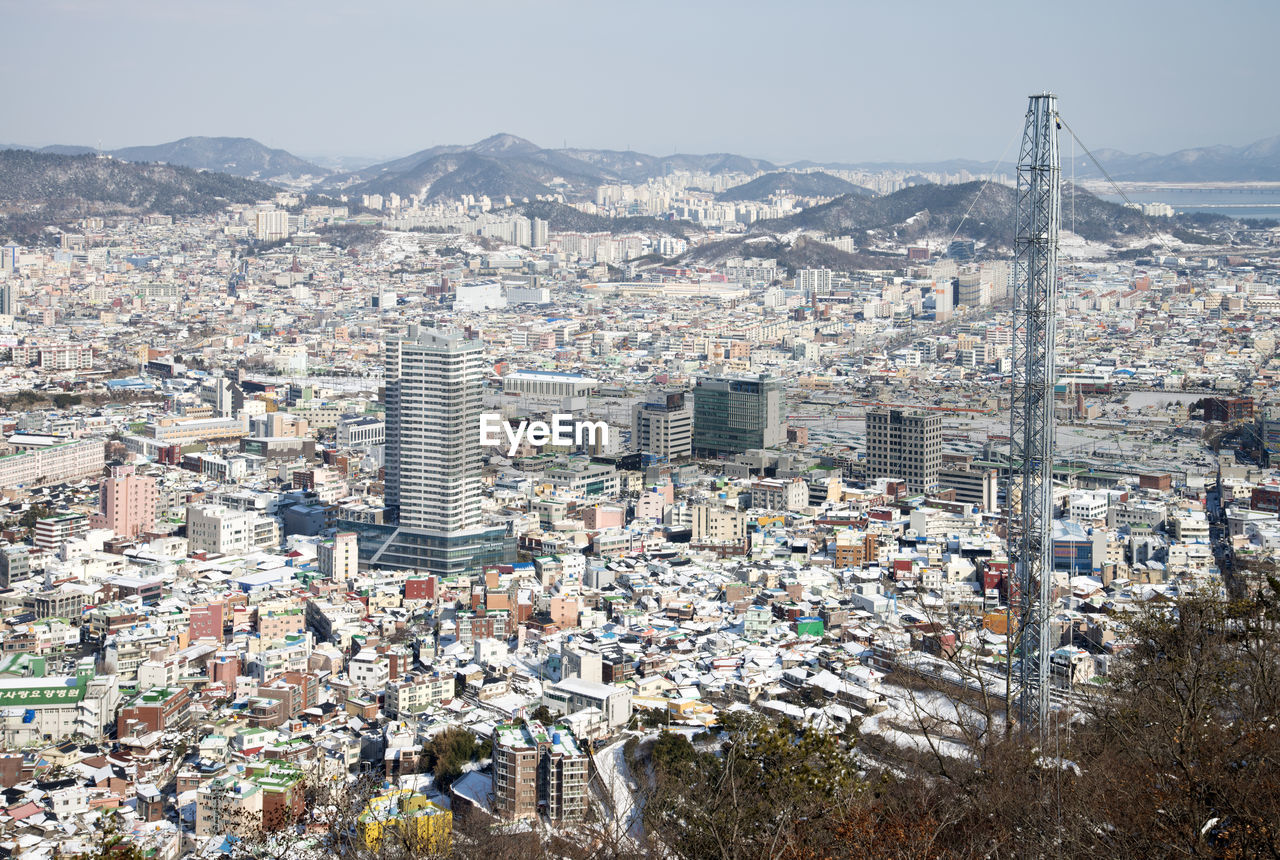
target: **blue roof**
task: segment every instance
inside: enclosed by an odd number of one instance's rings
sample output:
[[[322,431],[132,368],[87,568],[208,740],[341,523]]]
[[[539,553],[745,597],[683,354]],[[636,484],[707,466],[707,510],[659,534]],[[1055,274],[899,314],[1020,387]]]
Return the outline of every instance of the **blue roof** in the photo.
[[[154,388],[154,383],[148,380],[138,377],[131,377],[133,378],[109,380],[105,383],[108,389],[112,390],[129,389],[143,389],[150,390]]]
[[[1089,535],[1085,528],[1078,523],[1068,520],[1062,520],[1054,519],[1053,524],[1053,541],[1089,541]]]

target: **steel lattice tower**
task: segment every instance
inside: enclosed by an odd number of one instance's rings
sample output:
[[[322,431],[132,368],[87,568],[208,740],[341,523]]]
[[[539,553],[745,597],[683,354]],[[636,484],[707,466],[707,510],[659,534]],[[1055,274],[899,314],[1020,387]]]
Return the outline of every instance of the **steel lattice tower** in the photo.
[[[1055,318],[1060,209],[1060,166],[1056,96],[1048,93],[1030,96],[1017,172],[1012,339],[1013,356],[1010,437],[1010,476],[1006,494],[1009,553],[1018,594],[1008,597],[1018,610],[1016,646],[1021,652],[1021,666],[1008,693],[1018,721],[1025,729],[1034,724],[1043,731],[1048,722],[1050,633],[1048,621],[1053,570],[1052,547],[1052,475],[1054,446]]]

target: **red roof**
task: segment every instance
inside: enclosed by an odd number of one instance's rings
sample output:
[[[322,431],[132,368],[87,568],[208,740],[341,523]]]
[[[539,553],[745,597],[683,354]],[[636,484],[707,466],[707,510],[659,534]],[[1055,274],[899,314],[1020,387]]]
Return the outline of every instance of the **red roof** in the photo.
[[[22,820],[45,811],[43,807],[30,801],[29,801],[7,810],[7,814],[15,820]]]

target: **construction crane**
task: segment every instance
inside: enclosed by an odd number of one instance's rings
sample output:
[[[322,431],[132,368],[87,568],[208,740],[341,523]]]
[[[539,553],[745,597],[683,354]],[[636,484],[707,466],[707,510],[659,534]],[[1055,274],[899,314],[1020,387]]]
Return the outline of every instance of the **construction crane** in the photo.
[[[1012,338],[1013,361],[1010,430],[1011,467],[1006,497],[1008,508],[1008,548],[1017,593],[1009,598],[1010,613],[1017,611],[1016,628],[1006,630],[1011,636],[1007,713],[1024,730],[1038,729],[1043,738],[1047,731],[1050,699],[1050,629],[1048,613],[1052,603],[1052,473],[1054,458],[1054,388],[1057,270],[1061,201],[1057,98],[1051,93],[1029,96],[1017,171]],[[1019,667],[1015,674],[1012,663],[1014,651],[1020,654]]]

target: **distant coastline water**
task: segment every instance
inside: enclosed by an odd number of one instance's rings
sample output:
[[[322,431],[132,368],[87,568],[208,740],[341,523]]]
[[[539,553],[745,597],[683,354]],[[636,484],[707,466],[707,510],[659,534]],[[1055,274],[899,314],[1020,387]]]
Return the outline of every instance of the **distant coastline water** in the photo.
[[[1202,212],[1234,218],[1280,219],[1280,189],[1270,188],[1261,189],[1185,188],[1170,188],[1150,191],[1126,191],[1129,200],[1135,203],[1166,203],[1180,213],[1193,213]],[[1113,193],[1098,193],[1099,198],[1122,204],[1122,197]],[[1069,205],[1064,207],[1064,218],[1070,218]]]

